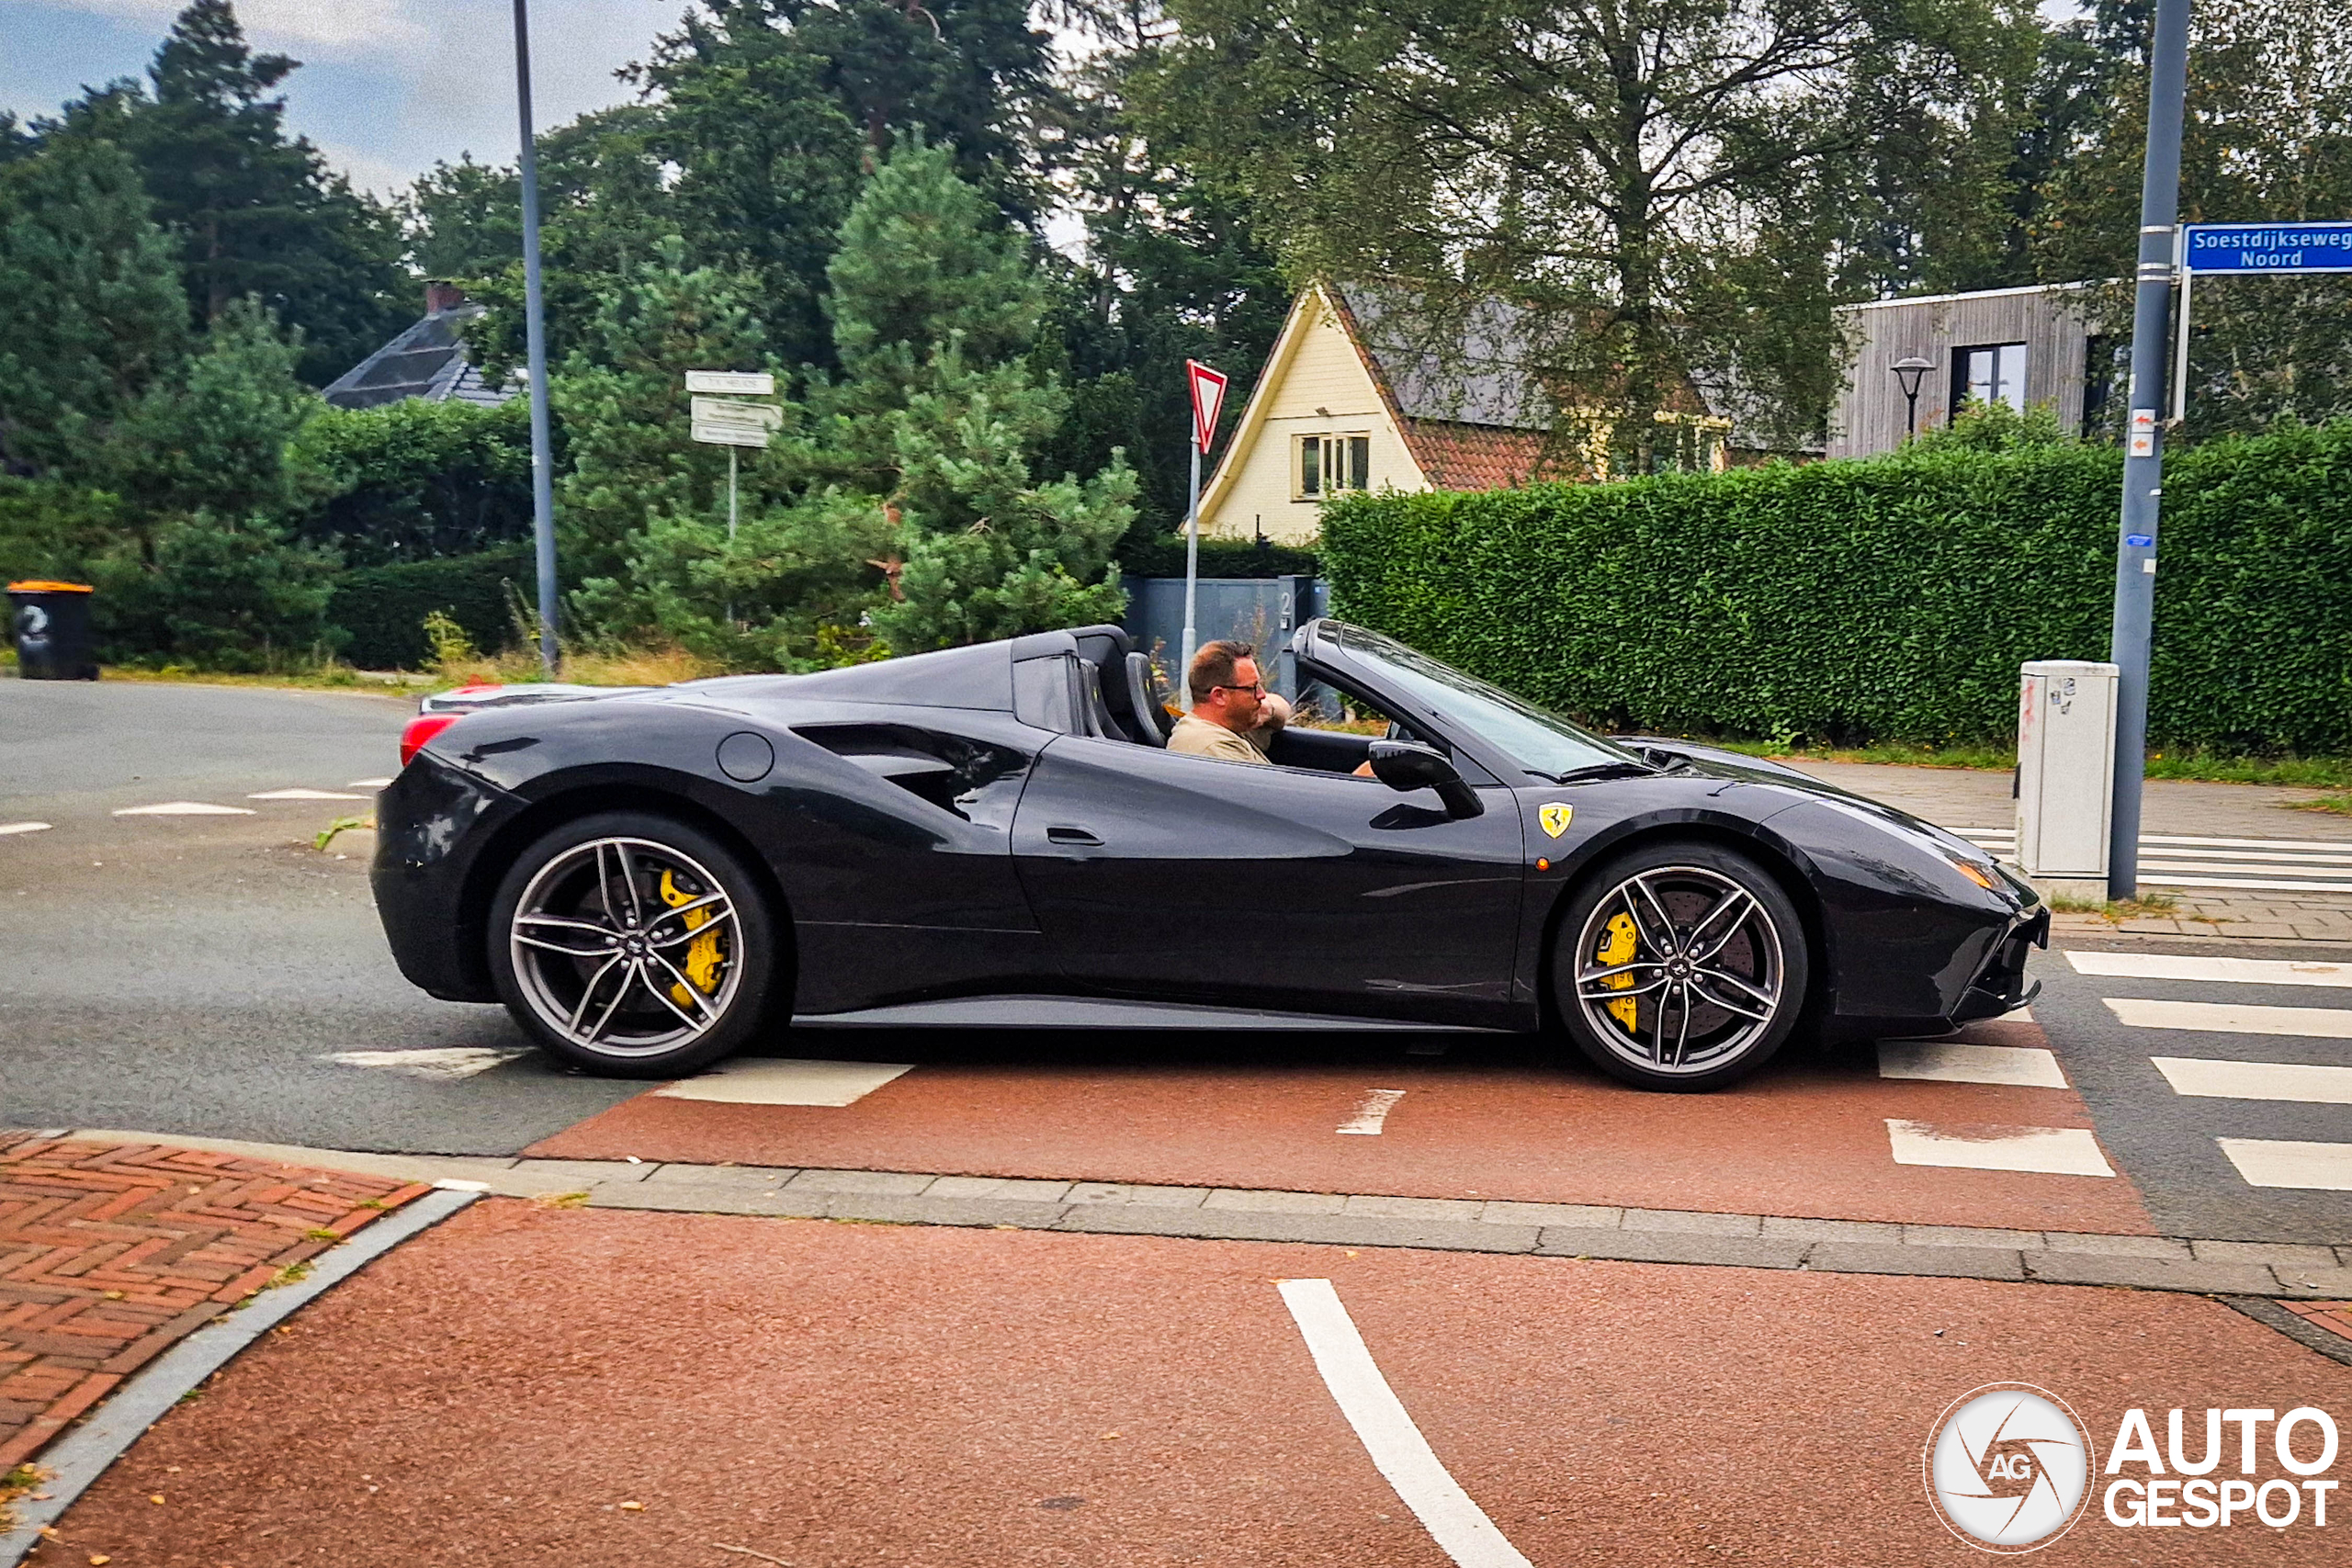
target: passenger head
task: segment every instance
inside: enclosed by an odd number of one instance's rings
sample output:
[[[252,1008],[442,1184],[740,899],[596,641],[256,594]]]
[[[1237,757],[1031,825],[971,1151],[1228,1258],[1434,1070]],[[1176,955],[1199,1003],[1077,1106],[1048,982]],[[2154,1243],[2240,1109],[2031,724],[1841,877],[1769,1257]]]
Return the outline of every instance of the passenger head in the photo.
[[[1265,694],[1251,644],[1222,639],[1207,643],[1196,652],[1188,671],[1187,681],[1194,716],[1238,731],[1248,730],[1257,723]]]

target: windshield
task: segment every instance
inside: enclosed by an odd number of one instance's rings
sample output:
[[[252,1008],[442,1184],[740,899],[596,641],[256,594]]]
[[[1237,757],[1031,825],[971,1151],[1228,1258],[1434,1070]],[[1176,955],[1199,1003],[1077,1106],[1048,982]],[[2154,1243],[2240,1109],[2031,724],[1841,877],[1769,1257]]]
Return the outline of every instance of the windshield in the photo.
[[[1354,626],[1332,627],[1346,652],[1384,672],[1400,691],[1448,721],[1472,731],[1515,760],[1530,773],[1555,778],[1592,767],[1625,763],[1643,765],[1635,753],[1580,728],[1502,690],[1417,652],[1392,638]]]

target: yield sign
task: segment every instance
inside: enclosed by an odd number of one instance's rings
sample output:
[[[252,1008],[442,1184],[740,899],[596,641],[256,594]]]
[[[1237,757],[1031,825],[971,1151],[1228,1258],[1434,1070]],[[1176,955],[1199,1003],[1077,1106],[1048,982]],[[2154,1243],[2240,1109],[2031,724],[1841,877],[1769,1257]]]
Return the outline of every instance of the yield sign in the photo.
[[[1226,375],[1198,362],[1188,359],[1186,365],[1193,418],[1194,440],[1200,451],[1204,454],[1211,448],[1222,401],[1229,380]]]

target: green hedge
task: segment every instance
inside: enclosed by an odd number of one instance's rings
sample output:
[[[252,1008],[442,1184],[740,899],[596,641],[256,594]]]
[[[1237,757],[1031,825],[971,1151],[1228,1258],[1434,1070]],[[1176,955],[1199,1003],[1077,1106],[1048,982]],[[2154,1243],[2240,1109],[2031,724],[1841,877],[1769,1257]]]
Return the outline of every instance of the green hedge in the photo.
[[[2064,445],[1997,452],[1931,449],[1869,459],[1514,491],[1351,496],[1325,509],[1321,546],[1337,612],[1564,711],[1606,726],[1848,743],[1992,741],[2014,736],[2018,665],[2030,659],[2107,657],[2122,459],[2112,447]],[[2209,444],[2167,460],[2152,684],[2151,738],[2158,744],[2320,754],[2352,752],[2352,421]]]
[[[1199,572],[1202,577],[1254,578],[1290,575],[1317,576],[1320,564],[1316,551],[1264,541],[1204,537],[1199,546]],[[1123,577],[1183,577],[1186,571],[1187,545],[1181,534],[1123,541],[1117,557]]]
[[[511,581],[528,598],[532,592],[534,561],[528,549],[517,548],[364,569],[339,577],[326,611],[329,622],[351,633],[343,656],[362,669],[421,668],[430,654],[421,626],[427,612],[437,610],[452,615],[483,652],[498,649],[510,641],[513,630],[505,585]]]

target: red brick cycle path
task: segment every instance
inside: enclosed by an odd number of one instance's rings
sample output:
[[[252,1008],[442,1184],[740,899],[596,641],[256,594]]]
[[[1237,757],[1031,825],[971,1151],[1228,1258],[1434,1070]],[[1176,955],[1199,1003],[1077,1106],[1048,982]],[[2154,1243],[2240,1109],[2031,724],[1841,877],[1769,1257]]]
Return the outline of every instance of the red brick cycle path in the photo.
[[[154,1145],[78,1142],[0,1131],[0,1473],[26,1461],[141,1365],[280,1275],[430,1188],[386,1179],[309,1169],[266,1160]]]

